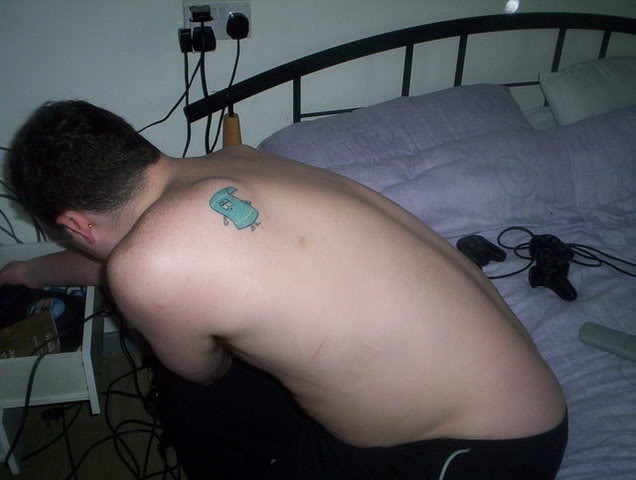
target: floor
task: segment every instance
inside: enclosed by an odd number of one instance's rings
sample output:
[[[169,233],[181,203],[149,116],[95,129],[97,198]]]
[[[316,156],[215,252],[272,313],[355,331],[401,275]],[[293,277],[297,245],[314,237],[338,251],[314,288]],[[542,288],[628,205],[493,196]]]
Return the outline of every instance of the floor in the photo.
[[[88,402],[70,404],[64,411],[65,423],[58,411],[53,413],[50,407],[35,407],[29,410],[21,447],[23,456],[22,474],[13,476],[5,464],[0,464],[0,480],[121,480],[146,478],[186,480],[186,476],[177,469],[164,473],[164,464],[158,452],[158,438],[161,431],[160,425],[153,430],[153,417],[146,412],[142,402],[135,396],[136,388],[132,373],[133,369],[125,355],[118,353],[104,358],[100,382],[102,414],[91,416]],[[140,369],[137,376],[140,391],[145,395],[149,388],[151,377],[150,370]],[[169,466],[176,466],[176,460],[172,449],[168,447],[166,455]],[[72,463],[63,431],[66,422],[67,427]],[[120,433],[119,437],[124,444],[115,445],[112,430]],[[31,454],[57,437],[57,441],[39,453]],[[140,357],[132,353],[132,360],[140,364]],[[110,395],[104,394],[114,380]],[[58,412],[58,419],[48,417]],[[72,464],[76,465],[75,474]]]

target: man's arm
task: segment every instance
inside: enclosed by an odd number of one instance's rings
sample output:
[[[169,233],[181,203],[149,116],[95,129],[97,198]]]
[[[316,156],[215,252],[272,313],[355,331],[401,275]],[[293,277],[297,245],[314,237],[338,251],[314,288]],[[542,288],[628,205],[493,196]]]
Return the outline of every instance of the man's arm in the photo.
[[[33,288],[40,288],[48,286],[100,285],[104,284],[104,266],[102,262],[86,255],[79,251],[70,249],[34,258],[27,261],[21,261],[9,262],[0,269],[0,285],[7,284],[18,284]]]
[[[111,293],[120,311],[129,323],[141,332],[163,364],[178,375],[193,382],[204,384],[210,383],[224,375],[231,364],[231,357],[220,340],[214,336],[213,313],[208,310],[203,314],[197,306],[197,299],[192,297],[190,281],[179,276],[178,270],[166,271],[163,259],[169,256],[147,248],[135,250],[120,249],[109,258],[107,269],[107,278]]]

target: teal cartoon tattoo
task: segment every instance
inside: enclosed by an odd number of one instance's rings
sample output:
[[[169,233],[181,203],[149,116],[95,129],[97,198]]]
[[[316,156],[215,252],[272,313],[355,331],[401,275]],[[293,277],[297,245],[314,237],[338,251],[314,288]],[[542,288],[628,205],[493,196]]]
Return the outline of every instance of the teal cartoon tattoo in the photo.
[[[226,187],[215,193],[210,200],[209,205],[215,211],[223,215],[225,225],[229,224],[228,220],[231,220],[238,230],[248,227],[253,231],[260,223],[256,222],[259,215],[258,210],[253,207],[250,202],[237,198],[232,194],[238,190],[234,187]]]

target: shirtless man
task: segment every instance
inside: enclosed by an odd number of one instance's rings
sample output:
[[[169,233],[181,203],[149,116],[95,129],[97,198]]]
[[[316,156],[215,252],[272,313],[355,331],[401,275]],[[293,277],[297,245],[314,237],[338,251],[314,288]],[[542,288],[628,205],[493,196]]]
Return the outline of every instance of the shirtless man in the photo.
[[[41,107],[18,134],[10,158],[11,177],[17,193],[32,213],[67,230],[74,245],[90,256],[69,251],[39,261],[77,262],[75,270],[86,284],[96,282],[104,261],[108,284],[116,303],[129,322],[143,334],[164,364],[182,377],[205,384],[222,376],[235,357],[275,375],[289,390],[300,406],[315,420],[289,454],[275,463],[268,478],[480,478],[533,479],[554,478],[567,440],[566,404],[557,380],[536,349],[527,332],[480,270],[418,219],[379,194],[340,175],[243,147],[232,147],[206,157],[180,160],[161,154],[118,117],[82,102],[61,102]],[[25,264],[12,264],[0,273],[0,283],[18,282]]]

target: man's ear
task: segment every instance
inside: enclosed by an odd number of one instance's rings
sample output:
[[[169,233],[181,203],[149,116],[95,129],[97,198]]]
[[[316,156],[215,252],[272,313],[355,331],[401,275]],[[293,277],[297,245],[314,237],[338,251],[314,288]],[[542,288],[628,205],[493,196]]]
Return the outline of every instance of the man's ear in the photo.
[[[56,223],[65,229],[78,240],[81,238],[82,240],[91,245],[95,243],[95,237],[91,221],[87,215],[83,213],[75,211],[66,211],[57,217]]]

